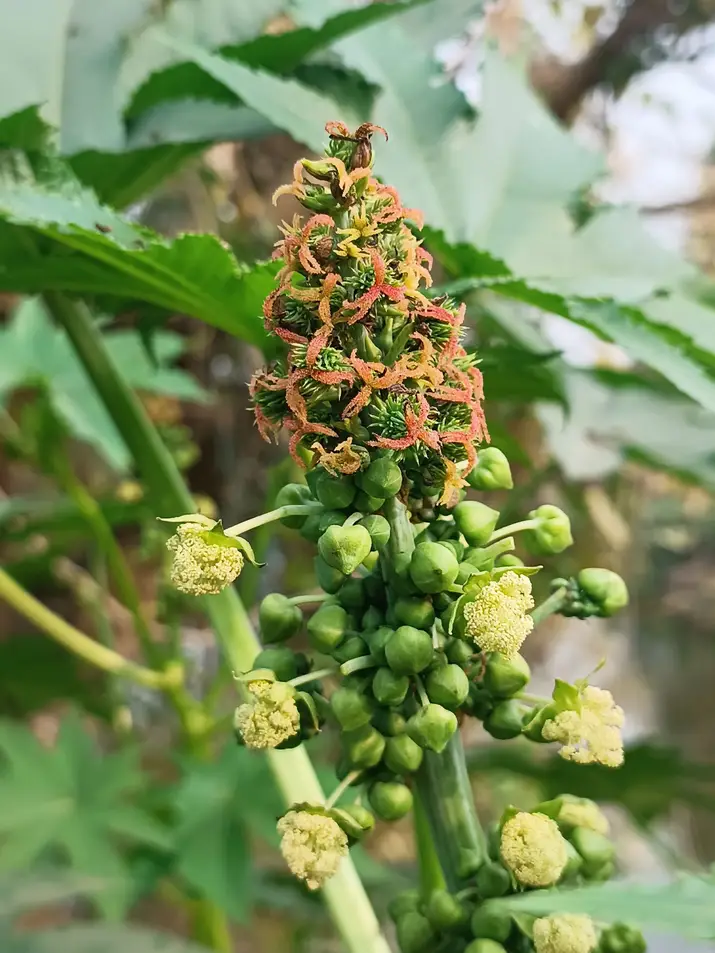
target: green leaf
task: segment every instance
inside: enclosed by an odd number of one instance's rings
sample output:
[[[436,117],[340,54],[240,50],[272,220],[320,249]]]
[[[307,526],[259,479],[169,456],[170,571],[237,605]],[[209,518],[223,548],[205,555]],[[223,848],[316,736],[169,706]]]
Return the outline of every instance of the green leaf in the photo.
[[[75,716],[70,716],[62,723],[56,745],[52,750],[45,749],[26,728],[7,722],[0,723],[0,751],[5,761],[0,776],[0,863],[4,870],[25,869],[49,850],[60,851],[76,872],[112,881],[114,886],[96,900],[106,915],[119,916],[124,911],[128,898],[128,869],[117,847],[115,815],[133,820],[124,824],[120,832],[123,838],[164,850],[171,849],[171,840],[164,828],[135,806],[128,816],[125,802],[130,795],[134,801],[146,782],[138,767],[138,752],[127,749],[119,753],[101,755]]]
[[[539,916],[555,913],[572,913],[588,915],[597,920],[606,922],[625,921],[641,928],[649,928],[694,938],[711,939],[715,934],[715,879],[712,874],[699,876],[688,873],[667,884],[612,883],[569,890],[534,891],[489,903],[493,910],[523,912]]]
[[[248,835],[257,833],[269,839],[275,839],[275,822],[282,811],[264,762],[244,749],[230,743],[216,763],[188,765],[176,793],[177,827],[177,869],[190,884],[236,919],[244,921],[250,909],[253,875]]]
[[[57,928],[53,930],[30,934],[14,935],[17,946],[3,947],[4,953],[87,953],[126,953],[130,950],[134,953],[207,953],[207,949],[180,937],[154,930],[122,924],[85,924]],[[14,940],[11,934],[10,943]]]
[[[107,882],[95,878],[81,877],[68,872],[53,869],[17,872],[0,877],[0,920],[13,918],[28,911],[52,904],[58,904],[74,899],[79,896],[90,896],[108,888]]]

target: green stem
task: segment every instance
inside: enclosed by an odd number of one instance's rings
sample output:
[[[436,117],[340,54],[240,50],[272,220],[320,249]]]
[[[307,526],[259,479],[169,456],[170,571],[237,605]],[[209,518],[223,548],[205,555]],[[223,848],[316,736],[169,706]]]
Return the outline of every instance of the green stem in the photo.
[[[499,529],[495,530],[487,542],[492,543],[514,533],[535,528],[539,525],[539,521],[535,519],[527,519],[506,526]]]
[[[335,670],[330,668],[325,668],[299,676],[289,681],[288,684],[296,687],[303,684],[309,683],[313,681],[317,681],[321,679],[335,674]]]
[[[530,613],[535,625],[538,624],[551,615],[559,612],[567,604],[567,591],[564,587],[557,590]]]
[[[390,536],[381,553],[385,558],[380,560],[386,580],[398,589],[404,584],[408,577],[409,566],[415,546],[413,530],[406,507],[396,496],[384,502],[383,512],[390,525]]]
[[[332,808],[353,783],[359,778],[362,772],[359,770],[353,770],[346,775],[327,799],[324,806],[328,809]]]
[[[349,660],[341,665],[339,670],[342,675],[349,675],[355,672],[377,667],[375,659],[370,655],[366,655]]]
[[[435,848],[427,814],[419,791],[415,793],[413,814],[414,820],[414,830],[419,870],[420,892],[423,901],[427,901],[434,891],[444,889],[446,885],[444,874]]]
[[[422,680],[419,675],[415,675],[414,680],[421,705],[424,707],[428,706],[430,702]]]
[[[142,685],[159,689],[166,689],[168,681],[166,673],[150,670],[129,661],[118,653],[95,641],[47,608],[24,589],[4,570],[0,569],[0,598],[31,622],[60,644],[89,663],[112,674],[126,677]]]
[[[193,906],[193,914],[192,935],[195,940],[216,953],[232,953],[234,948],[227,917],[215,904],[205,899],[200,899]]]
[[[422,766],[416,776],[416,789],[426,813],[434,845],[448,888],[453,892],[461,888],[466,880],[475,873],[487,858],[486,838],[475,811],[473,795],[467,771],[460,735],[456,733],[442,753],[426,751]]]
[[[289,598],[290,604],[296,606],[307,604],[321,603],[329,600],[334,597],[327,593],[323,593],[321,594],[308,594]]]
[[[288,504],[244,521],[224,529],[225,535],[232,536],[236,536],[261,526],[289,516],[308,514],[322,508],[318,505],[314,504],[300,504],[292,505]]]
[[[154,428],[135,394],[126,384],[106,349],[101,336],[86,307],[72,302],[59,293],[46,293],[45,301],[53,316],[64,328],[77,354],[131,453],[144,482],[157,507],[173,513],[191,512],[194,506],[193,500],[173,459]],[[330,914],[350,953],[389,953],[389,947],[381,932],[379,923],[352,861],[346,857],[337,874],[328,883],[323,891]],[[228,667],[235,671],[249,671],[261,647],[247,614],[234,589],[228,588],[217,596],[204,597],[203,602],[223,651]],[[305,750],[301,748],[270,752],[267,756],[276,781],[287,805],[302,801],[324,804],[324,795],[312,764]]]
[[[349,527],[359,522],[363,518],[364,514],[360,512],[355,512],[346,518],[342,525],[345,528]]]

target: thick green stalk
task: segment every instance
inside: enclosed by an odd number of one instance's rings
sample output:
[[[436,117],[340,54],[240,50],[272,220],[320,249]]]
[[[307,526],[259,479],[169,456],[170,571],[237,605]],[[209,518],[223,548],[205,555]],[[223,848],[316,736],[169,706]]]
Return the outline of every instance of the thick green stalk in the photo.
[[[416,791],[414,802],[414,829],[419,871],[420,893],[423,900],[427,901],[433,892],[445,888],[446,884],[444,875],[436,849],[432,831],[426,809],[422,802],[420,793]]]
[[[417,775],[417,791],[427,816],[434,844],[448,887],[452,891],[457,891],[463,886],[463,882],[481,866],[487,858],[486,838],[476,813],[460,735],[456,732],[443,752],[437,753],[426,751],[422,766]]]
[[[567,592],[565,588],[560,588],[553,593],[530,613],[535,625],[537,625],[551,615],[558,613],[567,604]]]
[[[191,495],[167,448],[163,444],[135,394],[125,383],[107,351],[89,311],[81,304],[75,304],[60,294],[47,292],[45,299],[49,310],[66,331],[77,354],[129,449],[157,509],[178,514],[191,511],[194,505]],[[348,857],[323,892],[332,917],[350,953],[389,953],[389,948],[381,933],[378,921],[352,862]],[[228,664],[236,672],[249,672],[260,646],[247,614],[235,591],[230,588],[218,595],[204,598],[204,604]],[[324,796],[307,752],[301,747],[291,750],[270,752],[267,756],[276,781],[288,805],[301,801],[323,802]]]

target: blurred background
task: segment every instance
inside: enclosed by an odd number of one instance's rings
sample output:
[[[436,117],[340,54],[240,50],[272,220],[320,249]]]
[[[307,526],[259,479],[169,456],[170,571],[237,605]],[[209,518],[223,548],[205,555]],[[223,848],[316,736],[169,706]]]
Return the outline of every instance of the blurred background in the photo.
[[[607,658],[598,678],[626,710],[629,752],[623,769],[578,768],[534,747],[494,742],[475,724],[465,737],[479,810],[491,819],[509,802],[525,807],[565,790],[602,801],[613,823],[623,872],[648,879],[715,862],[715,402],[698,401],[697,380],[715,364],[712,270],[715,259],[715,5],[708,0],[444,0],[370,4],[314,0],[130,0],[114,3],[0,0],[0,115],[20,117],[29,137],[38,115],[58,128],[58,147],[81,180],[135,221],[172,238],[186,232],[216,233],[245,263],[268,259],[292,200],[272,206],[272,192],[291,178],[295,160],[318,149],[325,120],[369,116],[389,129],[390,143],[376,142],[377,172],[426,213],[439,284],[468,303],[470,343],[482,356],[490,431],[512,462],[516,489],[490,503],[503,509],[504,523],[546,500],[563,506],[572,518],[576,545],[549,567],[559,576],[585,565],[607,565],[627,578],[633,602],[615,621],[554,619],[526,644],[536,692],[549,694],[554,677],[582,678]],[[319,904],[284,874],[272,829],[281,808],[264,764],[230,745],[211,765],[191,765],[185,752],[172,752],[175,718],[155,692],[113,682],[84,666],[0,603],[0,806],[27,804],[25,819],[0,820],[0,879],[48,856],[77,871],[120,875],[126,887],[103,912],[184,936],[194,935],[204,896],[228,915],[234,953],[317,952],[341,949]],[[48,447],[60,440],[78,477],[116,530],[149,617],[165,621],[190,666],[193,692],[213,692],[231,714],[231,689],[205,618],[166,593],[161,543],[124,446],[67,343],[38,300],[4,291],[0,299],[0,561],[16,579],[63,617],[133,658],[139,651],[133,620],[106,582],[107,567],[69,477],[49,463]],[[183,315],[101,301],[107,344],[187,478],[202,510],[231,524],[267,509],[281,485],[299,477],[285,447],[261,441],[249,409],[247,381],[265,359],[257,343]],[[294,533],[270,527],[254,536],[265,570],[245,570],[237,586],[250,612],[268,591],[310,592],[313,548]],[[357,862],[378,908],[416,878],[410,822],[378,828]],[[42,834],[67,770],[72,772],[74,837]],[[45,927],[86,916],[84,904],[65,902],[27,920]],[[247,68],[255,66],[291,85],[251,91]],[[334,741],[327,733],[310,745],[328,780]],[[499,293],[499,260],[525,281],[526,291]],[[138,818],[112,827],[120,802],[140,810],[158,829],[144,831]],[[604,299],[603,312],[553,305],[583,296]],[[608,296],[627,302],[631,325],[610,321]],[[225,78],[207,51],[217,51],[244,70]],[[257,318],[271,273],[251,300],[236,303]],[[481,153],[467,152],[463,139],[476,116]],[[643,319],[660,334],[644,345],[631,331]],[[112,774],[114,793],[98,796],[96,784]],[[678,950],[715,949],[678,940]],[[675,949],[654,936],[653,951]]]

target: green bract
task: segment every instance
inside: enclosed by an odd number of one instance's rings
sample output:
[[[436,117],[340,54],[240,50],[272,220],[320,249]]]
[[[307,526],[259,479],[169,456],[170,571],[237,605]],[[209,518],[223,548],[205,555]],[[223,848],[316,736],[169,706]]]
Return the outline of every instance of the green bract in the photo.
[[[464,501],[456,506],[453,512],[456,525],[471,547],[480,547],[487,543],[495,529],[499,516],[499,512],[483,503],[476,501]]]
[[[372,542],[369,532],[363,526],[355,525],[346,527],[334,525],[327,528],[318,541],[318,551],[328,565],[338,570],[345,575],[349,575],[356,570],[370,552],[372,546]]]
[[[301,629],[303,621],[302,613],[298,606],[292,605],[288,598],[279,593],[271,593],[262,600],[259,610],[259,623],[262,637],[264,642],[281,642],[289,639]]]
[[[457,720],[455,714],[440,705],[431,703],[425,706],[409,719],[407,726],[407,733],[419,746],[439,753],[444,750],[450,739],[457,729]]]
[[[405,816],[413,807],[413,796],[411,791],[406,785],[394,781],[384,782],[378,781],[369,788],[368,797],[371,807],[377,816],[386,821],[395,821]]]
[[[482,491],[509,489],[513,488],[513,481],[508,459],[502,451],[494,447],[488,447],[479,450],[476,465],[467,476],[468,482],[472,488]]]
[[[435,542],[425,542],[417,545],[412,556],[409,569],[412,582],[421,592],[430,594],[441,592],[448,588],[455,582],[459,568],[457,558],[451,550]]]
[[[390,668],[397,674],[414,675],[428,667],[432,660],[434,651],[430,635],[424,631],[410,626],[400,626],[390,637],[385,646],[385,657]]]
[[[398,464],[386,457],[380,457],[373,461],[365,471],[359,474],[358,481],[363,491],[370,496],[384,499],[395,496],[400,490],[402,483],[402,473]]]

